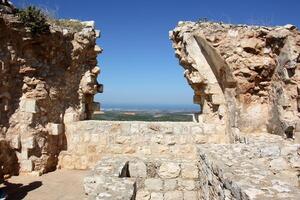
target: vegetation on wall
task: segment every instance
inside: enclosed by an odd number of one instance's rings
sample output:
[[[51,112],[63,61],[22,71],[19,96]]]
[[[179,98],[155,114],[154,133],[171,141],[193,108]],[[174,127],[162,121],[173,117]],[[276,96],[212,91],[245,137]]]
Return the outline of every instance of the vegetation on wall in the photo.
[[[21,22],[27,27],[28,27],[33,35],[45,33],[48,33],[50,25],[47,22],[47,17],[42,11],[42,10],[34,6],[29,6],[29,7],[17,11],[17,14]]]

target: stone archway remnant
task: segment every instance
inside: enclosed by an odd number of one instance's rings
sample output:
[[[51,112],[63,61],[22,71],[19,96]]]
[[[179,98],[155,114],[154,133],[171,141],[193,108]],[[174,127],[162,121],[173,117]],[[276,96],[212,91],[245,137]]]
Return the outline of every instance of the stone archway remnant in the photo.
[[[177,27],[170,34],[175,53],[184,69],[184,74],[195,93],[194,103],[201,105],[202,111],[198,119],[199,121],[221,123],[225,125],[227,131],[233,139],[238,136],[240,132],[247,133],[266,131],[287,137],[295,137],[300,130],[299,112],[300,76],[300,41],[299,32],[295,26],[291,25],[273,27],[237,25],[209,22],[179,22]]]

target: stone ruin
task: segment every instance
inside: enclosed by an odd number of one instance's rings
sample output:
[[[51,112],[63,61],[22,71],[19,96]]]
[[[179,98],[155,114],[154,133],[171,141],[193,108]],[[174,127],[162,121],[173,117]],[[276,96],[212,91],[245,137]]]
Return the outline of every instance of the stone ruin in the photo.
[[[7,146],[17,154],[12,157],[19,164],[18,168],[8,168],[17,172],[29,172],[44,173],[56,169],[59,153],[66,148],[67,144],[64,134],[65,124],[75,121],[90,119],[96,104],[93,100],[93,96],[102,90],[102,85],[98,84],[96,78],[100,71],[96,59],[98,54],[102,51],[100,47],[96,46],[96,39],[99,35],[99,31],[95,30],[94,22],[85,22],[73,21],[69,27],[59,27],[54,24],[50,26],[50,33],[33,36],[29,30],[20,22],[17,16],[11,13],[13,8],[9,9],[8,4],[1,3],[0,9],[6,11],[1,13],[0,18],[0,127],[1,146]],[[7,172],[6,162],[14,163],[8,158],[2,161]],[[74,31],[78,26],[81,31]]]
[[[170,35],[176,55],[185,70],[184,74],[195,93],[193,101],[201,106],[201,111],[195,115],[195,122],[127,122],[90,120],[94,110],[99,108],[99,104],[93,102],[94,95],[103,90],[103,86],[97,83],[97,76],[100,72],[97,62],[97,55],[103,51],[95,42],[101,33],[95,29],[94,22],[80,22],[75,20],[50,22],[50,33],[33,36],[15,14],[16,10],[8,1],[2,0],[0,4],[0,156],[0,178],[21,174],[29,174],[38,175],[58,169],[70,169],[91,170],[84,180],[84,187],[87,199],[183,200],[203,200],[220,199],[229,200],[270,199],[300,199],[300,184],[299,103],[300,33],[295,26],[270,27],[235,25],[207,22],[180,22]]]
[[[201,105],[201,114],[197,117],[198,121],[220,123],[224,125],[228,134],[233,140],[239,136],[239,132],[245,133],[260,132],[268,132],[290,138],[295,138],[300,130],[299,112],[300,108],[299,96],[300,92],[299,84],[300,76],[300,39],[299,32],[294,25],[287,25],[283,27],[271,27],[236,25],[206,22],[180,22],[176,28],[169,33],[176,54],[185,70],[184,74],[195,93],[194,98],[195,103]]]

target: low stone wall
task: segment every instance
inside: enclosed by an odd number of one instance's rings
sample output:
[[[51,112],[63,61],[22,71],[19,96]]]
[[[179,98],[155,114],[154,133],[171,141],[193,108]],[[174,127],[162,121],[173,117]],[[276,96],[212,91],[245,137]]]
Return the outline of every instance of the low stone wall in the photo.
[[[88,199],[125,199],[148,200],[152,199],[159,200],[173,200],[181,199],[194,200],[199,199],[202,195],[203,188],[202,182],[199,178],[199,174],[200,172],[198,162],[180,159],[181,160],[157,159],[150,159],[144,160],[136,158],[117,157],[115,158],[105,158],[100,161],[95,168],[84,180],[85,191],[88,195]]]
[[[204,124],[189,122],[128,122],[106,121],[80,121],[66,125],[67,151],[60,152],[59,161],[59,167],[70,169],[83,169],[92,168],[99,159],[106,155],[114,156],[119,155],[128,155],[140,157],[171,158],[197,159],[197,154],[196,145],[206,143],[224,143],[228,142],[228,137],[226,137],[225,132],[222,126],[217,126],[213,124]]]
[[[108,157],[101,159],[96,166],[84,180],[85,191],[87,195],[88,199],[107,199],[166,200],[209,200],[213,199],[238,200],[299,199],[300,195],[299,183],[300,155],[300,145],[273,135],[265,134],[259,137],[254,136],[248,137],[248,144],[203,144],[197,145],[198,153],[198,159],[194,160],[184,159],[140,158],[128,157],[124,156]]]

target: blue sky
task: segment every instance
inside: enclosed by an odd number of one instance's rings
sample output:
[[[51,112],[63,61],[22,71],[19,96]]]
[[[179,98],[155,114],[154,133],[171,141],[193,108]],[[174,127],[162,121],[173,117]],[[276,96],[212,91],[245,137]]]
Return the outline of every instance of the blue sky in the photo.
[[[202,1],[196,0],[94,0],[13,0],[14,4],[20,6],[32,4],[55,11],[57,17],[64,18],[73,18],[83,20],[94,20],[98,29],[102,31],[102,36],[97,43],[105,50],[98,59],[102,72],[98,81],[104,84],[104,93],[96,96],[96,100],[106,104],[192,104],[193,93],[183,76],[183,69],[179,66],[177,58],[175,58],[171,43],[168,38],[168,31],[174,28],[179,20],[189,20],[193,21],[205,17],[212,20],[234,23],[261,24],[266,25],[283,25],[289,23],[299,26],[300,12],[299,14],[300,0],[288,0],[284,1],[274,0],[254,0],[250,1],[234,0],[208,0]]]

